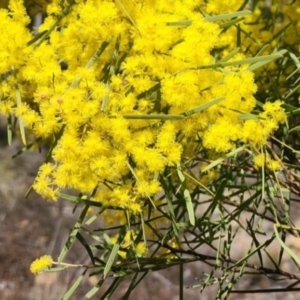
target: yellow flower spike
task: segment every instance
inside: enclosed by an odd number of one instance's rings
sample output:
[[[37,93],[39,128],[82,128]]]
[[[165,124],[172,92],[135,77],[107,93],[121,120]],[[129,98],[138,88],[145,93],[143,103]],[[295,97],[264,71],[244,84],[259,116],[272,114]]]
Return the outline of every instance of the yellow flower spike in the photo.
[[[53,262],[53,260],[51,256],[49,255],[44,255],[32,262],[30,266],[30,270],[34,275],[39,274],[48,269],[52,266]]]

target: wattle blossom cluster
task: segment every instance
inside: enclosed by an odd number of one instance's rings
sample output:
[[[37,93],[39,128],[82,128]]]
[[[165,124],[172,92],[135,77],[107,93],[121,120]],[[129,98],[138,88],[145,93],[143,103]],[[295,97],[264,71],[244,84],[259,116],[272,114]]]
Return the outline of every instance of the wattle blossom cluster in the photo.
[[[297,56],[299,53],[300,40],[299,36],[300,22],[300,1],[273,0],[269,1],[256,1],[253,8],[253,13],[245,17],[245,19],[241,24],[240,30],[241,40],[240,46],[247,55],[254,56],[258,53],[265,54],[271,54],[275,52],[279,49],[288,49]],[[297,78],[290,76],[292,72],[296,70],[295,60],[290,60],[289,63],[282,64],[282,61],[272,61],[268,66],[267,71],[261,72],[262,70],[257,71],[257,78],[258,92],[262,92],[267,97],[271,94],[270,91],[274,89],[274,84],[270,80],[270,76],[278,77],[278,89],[277,93],[284,96],[289,93],[289,90]],[[236,29],[231,28],[233,35],[238,33]]]
[[[35,274],[39,274],[48,269],[52,266],[53,262],[53,261],[52,257],[48,255],[45,255],[37,259],[33,262],[32,263],[30,267],[30,271]]]
[[[230,31],[223,31],[217,23],[208,21],[200,12],[219,14],[229,12],[232,6],[227,7],[219,1],[178,1],[130,0],[118,1],[92,0],[71,2],[54,0],[46,8],[48,15],[39,29],[41,36],[34,42],[29,43],[33,37],[27,27],[30,21],[20,0],[11,0],[9,10],[0,10],[1,19],[5,29],[0,32],[2,44],[0,67],[1,80],[0,89],[1,97],[0,112],[8,116],[14,113],[19,119],[21,128],[25,128],[27,139],[58,140],[52,152],[52,160],[41,166],[33,188],[46,199],[57,200],[60,189],[73,188],[88,196],[97,186],[94,199],[106,205],[120,207],[134,213],[140,213],[146,200],[155,201],[155,196],[161,191],[160,176],[167,168],[180,165],[190,142],[197,140],[208,155],[212,153],[221,155],[245,143],[257,147],[265,145],[269,136],[286,118],[279,102],[266,104],[264,111],[255,118],[243,119],[241,115],[250,114],[256,106],[254,75],[246,66],[207,67],[215,63],[214,50],[231,46],[233,38]],[[231,60],[243,59],[243,55],[237,54]],[[232,1],[232,5],[236,8],[238,1]]]
[[[288,45],[295,48],[299,47],[299,36],[300,20],[299,22],[300,11],[299,7],[300,1],[272,0],[267,6],[265,2],[257,2],[254,8],[253,14],[246,17],[242,27],[247,32],[251,32],[251,35],[243,35],[244,38],[243,43],[243,47],[247,48],[248,47],[250,51],[254,53],[263,45],[269,44],[271,46],[265,50],[271,52],[274,48]],[[272,20],[266,24],[266,20]]]

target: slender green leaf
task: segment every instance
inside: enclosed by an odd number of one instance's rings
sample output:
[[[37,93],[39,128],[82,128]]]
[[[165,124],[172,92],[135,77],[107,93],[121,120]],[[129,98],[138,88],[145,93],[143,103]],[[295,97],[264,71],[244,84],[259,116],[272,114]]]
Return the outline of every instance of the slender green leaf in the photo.
[[[222,27],[224,31],[224,29],[226,30],[231,26],[240,22],[244,20],[245,18],[243,17],[239,17],[241,18],[232,19],[232,20],[225,23],[219,25],[221,29]]]
[[[127,16],[131,23],[132,23],[139,33],[141,36],[141,33],[139,29],[138,28],[138,27],[133,19],[124,5],[121,0],[117,0],[116,2],[117,2],[120,7],[121,7],[125,14]]]
[[[214,161],[201,170],[203,172],[205,172],[213,168],[221,163],[228,158],[235,155],[244,150],[246,146],[245,145],[233,150],[222,157]]]
[[[69,266],[64,266],[60,267],[52,267],[49,269],[48,269],[44,271],[48,273],[49,272],[57,272],[65,270],[69,268]]]
[[[107,276],[112,266],[114,261],[118,254],[118,252],[120,248],[120,244],[119,243],[115,243],[117,244],[114,244],[113,248],[107,261],[105,268],[103,272],[103,278],[105,279]]]
[[[239,47],[237,48],[236,48],[233,50],[228,54],[224,57],[217,62],[225,62],[229,60],[233,57],[238,53],[239,53],[240,49]]]
[[[94,257],[91,249],[88,243],[80,233],[81,232],[77,232],[76,237],[81,244],[83,245],[87,252],[91,260],[94,266],[95,262]]]
[[[136,100],[137,99],[139,100],[144,98],[148,95],[152,94],[152,93],[157,91],[161,87],[160,83],[158,83],[151,87],[147,90],[143,92],[142,92],[136,96]]]
[[[144,242],[145,244],[147,240],[147,238],[145,226],[145,222],[143,214],[142,213],[140,214],[141,226],[142,231]]]
[[[101,287],[102,285],[105,281],[106,280],[102,279],[97,283],[97,285],[92,288],[85,296],[85,297],[89,299],[90,298],[94,296],[98,291]]]
[[[285,97],[284,95],[284,99],[288,99],[289,98],[294,94],[300,90],[300,84],[298,85],[291,90]]]
[[[105,208],[102,208],[100,211],[88,219],[85,223],[87,225],[91,225],[94,221],[98,220],[100,216],[105,210]]]
[[[286,77],[286,79],[287,81],[291,79],[293,77],[300,71],[300,67],[298,68],[297,66],[297,70],[296,68],[291,74],[290,72],[290,75]],[[296,84],[297,84],[299,80],[299,78],[293,83]]]
[[[268,63],[279,58],[283,57],[283,55],[288,51],[286,50],[282,50],[273,54],[264,56],[246,58],[241,60],[225,62],[216,62],[215,64],[207,65],[196,68],[194,69],[199,69],[218,68],[222,68],[228,66],[235,66],[239,65],[248,64],[262,63],[262,65],[266,63]],[[253,65],[252,65],[247,68],[251,70],[253,69],[251,69]]]
[[[225,20],[242,16],[248,15],[252,13],[250,10],[242,10],[244,11],[239,11],[231,13],[217,15],[215,16],[205,16],[205,20],[212,22],[221,21],[221,20]]]
[[[62,299],[62,300],[66,300],[70,299],[70,298],[76,290],[84,278],[85,274],[87,270],[85,270],[82,275],[78,277],[78,278],[72,286],[65,294]]]
[[[255,56],[257,57],[261,56],[262,52],[263,54],[264,52],[270,45],[271,44],[266,44],[262,46],[262,47]]]
[[[146,119],[153,120],[151,119],[164,120],[178,120],[186,118],[184,117],[186,116],[180,115],[174,115],[156,114],[149,114],[145,115],[141,114],[140,115],[136,114],[137,115],[130,114],[126,114],[121,116],[126,119]],[[112,118],[115,116],[111,116]]]
[[[259,62],[253,64],[248,67],[248,70],[253,71],[265,65],[266,64],[271,63],[269,62],[273,61],[273,59],[269,60],[267,60]],[[276,57],[275,59],[277,59]]]
[[[247,255],[242,258],[230,267],[230,269],[232,269],[242,264],[255,254],[256,252],[270,244],[273,240],[274,240],[275,236],[273,237],[272,235],[272,237],[263,243],[262,243],[257,247],[251,251],[248,252]]]
[[[100,46],[92,57],[87,64],[85,68],[88,69],[90,69],[96,62],[100,57],[109,44],[110,42],[109,40],[105,40]]]
[[[244,0],[244,1],[238,9],[237,11],[243,11],[246,6],[249,6],[249,0]]]
[[[200,112],[214,105],[219,103],[225,99],[225,97],[221,97],[216,99],[215,99],[209,102],[199,106],[195,108],[188,111],[186,111],[181,115],[188,116],[189,116]]]
[[[117,257],[121,242],[122,242],[127,231],[127,226],[125,226],[120,230],[119,235],[117,241],[114,245],[112,249],[106,264],[103,273],[103,279],[105,279],[110,271],[116,257]]]
[[[298,57],[292,52],[288,52],[289,55],[294,62],[297,67],[297,69],[300,69],[300,62]]]
[[[12,158],[15,158],[22,154],[26,152],[31,148],[36,145],[40,140],[41,142],[41,138],[39,138],[34,141],[28,144],[23,147],[12,156]]]
[[[89,69],[94,65],[106,48],[109,44],[110,42],[111,41],[107,40],[103,42],[94,54],[87,64],[85,68],[88,69]],[[71,89],[77,87],[80,82],[82,78],[81,77],[77,77],[72,83],[69,88]]]
[[[252,114],[239,114],[238,117],[239,120],[245,120],[254,119],[256,120],[260,118],[256,115]]]
[[[18,85],[17,80],[15,74],[15,72],[13,72],[14,74],[16,90],[15,89],[16,96],[16,100],[17,106],[18,108],[22,105],[21,94]],[[24,145],[26,145],[26,141],[25,128],[22,120],[20,116],[18,119],[19,123],[21,138]]]
[[[44,35],[47,33],[47,30],[43,30],[45,31],[39,32],[39,33],[35,35],[35,37],[28,42],[27,41],[27,46],[29,46],[33,44],[38,40]]]
[[[162,176],[162,184],[164,188],[169,212],[172,221],[172,225],[175,235],[178,236],[178,228],[176,223],[176,219],[175,215],[172,201],[171,190],[172,188],[168,178],[164,176]]]
[[[103,204],[97,201],[95,201],[87,199],[83,199],[77,196],[70,195],[62,193],[59,193],[59,198],[73,202],[78,203],[76,204],[81,204],[85,205],[88,204],[91,206],[98,207],[103,207]],[[121,210],[120,208],[112,207],[106,207],[108,208],[112,208]]]
[[[236,209],[231,213],[228,219],[228,222],[230,222],[240,216],[242,212],[246,210],[253,202],[261,193],[261,190],[258,190],[257,192],[252,195],[253,196],[246,198],[248,199],[240,203]]]
[[[288,103],[283,103],[281,106],[285,109],[285,111],[294,113],[295,112],[299,112],[300,114],[300,109],[299,109],[296,107]]]
[[[69,236],[67,241],[60,254],[58,258],[58,263],[62,262],[62,261],[68,252],[72,245],[74,241],[86,215],[89,208],[89,205],[86,205],[83,210],[76,223],[74,226],[74,227]]]
[[[192,24],[192,20],[183,20],[181,21],[180,21],[166,22],[167,27],[168,26],[188,26]]]
[[[112,298],[110,298],[117,288],[123,279],[125,277],[118,277],[116,278],[115,278],[113,282],[110,284],[108,289],[107,290],[100,299],[101,300],[108,300]]]
[[[300,260],[298,256],[282,241],[279,235],[276,224],[274,224],[274,232],[278,241],[283,249],[288,253],[291,257],[298,265],[299,267],[300,265]]]
[[[296,70],[291,73],[286,79],[287,80],[288,80],[294,76],[298,71],[299,73],[300,67],[300,62],[298,58],[294,53],[290,52],[289,53],[289,54],[291,58],[295,64],[297,68],[296,69]]]
[[[57,27],[58,25],[65,16],[68,15],[71,10],[71,9],[75,2],[76,1],[72,0],[69,3],[69,5],[63,9],[63,10],[57,18],[46,32],[42,35],[41,36],[39,40],[36,44],[36,47],[40,46],[50,35],[52,31],[54,31]]]
[[[191,225],[195,226],[195,215],[192,200],[190,193],[186,185],[186,182],[185,177],[181,169],[180,165],[178,165],[177,168],[177,173],[181,183],[183,190],[184,199],[185,201],[188,214]]]
[[[204,18],[206,21],[213,22],[224,20],[228,20],[229,19],[247,15],[252,13],[248,10],[243,10],[245,11],[240,11],[232,13],[224,14],[213,16],[205,16]],[[166,22],[167,26],[188,26],[192,24],[192,20],[184,20],[180,21]]]
[[[259,242],[256,235],[256,232],[253,230],[252,225],[247,219],[246,221],[248,225],[248,230],[250,231],[251,235],[251,236],[256,247],[257,248],[258,248],[260,243]],[[263,263],[263,258],[260,250],[260,248],[257,252],[261,266],[265,265]]]
[[[10,114],[7,118],[7,133],[8,145],[10,146],[12,143],[12,117]]]
[[[298,126],[297,126],[289,130],[290,133],[296,131],[300,131],[300,125]]]
[[[225,180],[223,179],[217,190],[217,192],[214,196],[208,208],[205,210],[203,215],[198,219],[197,223],[199,223],[203,222],[204,219],[207,218],[209,219],[214,212],[219,202],[223,197],[223,193],[225,188],[227,184],[227,180]]]
[[[130,282],[130,284],[126,292],[122,297],[121,299],[120,297],[120,300],[124,300],[129,299],[130,294],[134,289],[136,285],[137,279],[139,274],[137,271]]]
[[[94,215],[85,222],[86,225],[90,225],[95,221],[99,219],[99,215],[101,214],[98,213]]]

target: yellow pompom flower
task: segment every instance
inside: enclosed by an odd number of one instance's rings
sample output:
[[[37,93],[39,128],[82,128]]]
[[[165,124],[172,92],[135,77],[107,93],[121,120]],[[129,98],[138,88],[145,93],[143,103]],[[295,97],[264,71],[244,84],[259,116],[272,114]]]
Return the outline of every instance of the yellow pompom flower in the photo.
[[[143,242],[139,242],[141,243],[138,243],[135,249],[136,250],[136,254],[140,257],[144,257],[147,253],[148,249],[145,243]]]
[[[30,267],[30,271],[34,274],[39,274],[48,269],[52,266],[53,262],[53,260],[51,256],[49,255],[45,255],[41,257],[32,262]]]
[[[254,160],[253,158],[255,168],[258,169],[265,165],[265,154],[260,154],[256,156],[255,155]]]
[[[267,163],[267,168],[270,170],[275,172],[278,171],[282,170],[282,166],[281,165],[278,161],[270,159]]]
[[[261,167],[266,166],[268,170],[276,172],[276,171],[280,171],[282,168],[282,167],[279,161],[274,160],[269,157],[270,156],[263,153],[260,154],[254,157],[254,160],[253,158],[255,168],[258,169],[263,168]]]

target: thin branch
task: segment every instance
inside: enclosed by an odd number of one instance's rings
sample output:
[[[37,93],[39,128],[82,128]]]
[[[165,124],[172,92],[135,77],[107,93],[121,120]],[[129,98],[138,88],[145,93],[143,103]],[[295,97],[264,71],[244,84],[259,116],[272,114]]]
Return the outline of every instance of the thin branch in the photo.
[[[281,275],[289,279],[293,279],[300,280],[300,275],[287,272],[279,268],[274,269],[266,268],[268,267],[263,267],[248,263],[244,265],[249,268],[253,269],[263,274],[263,275],[272,274]],[[190,250],[177,249],[170,246],[169,245],[160,243],[160,246],[165,248],[171,251],[171,253],[176,255],[177,253],[195,256],[199,258],[199,260],[203,261],[208,260],[212,260],[216,261],[217,257],[212,255],[201,254],[194,251]],[[218,259],[231,264],[235,264],[239,261],[238,260],[232,259],[221,254],[219,254]]]
[[[280,292],[287,292],[300,291],[300,288],[276,288],[272,289],[264,289],[246,290],[231,290],[231,293],[241,294],[250,293],[270,293],[275,292],[279,293]]]

